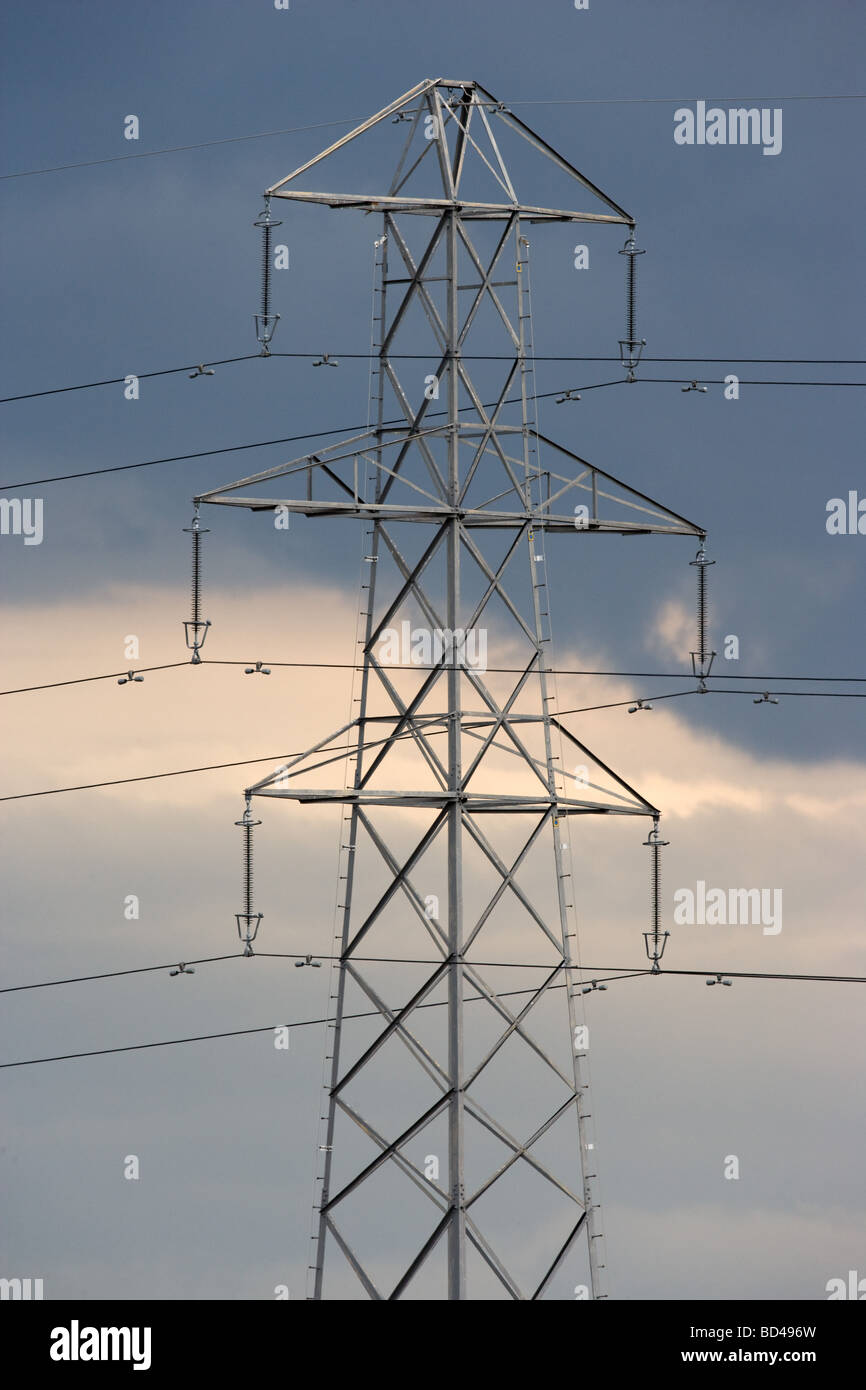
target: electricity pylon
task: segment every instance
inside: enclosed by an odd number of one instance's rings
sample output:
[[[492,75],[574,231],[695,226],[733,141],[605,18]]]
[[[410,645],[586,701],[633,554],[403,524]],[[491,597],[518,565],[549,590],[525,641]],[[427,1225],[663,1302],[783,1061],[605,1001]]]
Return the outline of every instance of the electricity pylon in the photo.
[[[634,220],[474,81],[425,80],[266,192],[265,196],[380,213],[373,424],[368,431],[199,496],[197,502],[262,510],[284,508],[311,518],[354,518],[366,522],[358,710],[343,728],[247,790],[249,795],[343,808],[339,948],[314,1258],[314,1298],[324,1297],[326,1273],[341,1297],[349,1269],[370,1299],[428,1296],[457,1300],[484,1295],[485,1280],[514,1299],[541,1299],[580,1237],[587,1239],[588,1295],[603,1298],[601,1239],[581,1008],[568,828],[572,817],[594,814],[659,817],[656,809],[582,744],[557,715],[549,669],[550,621],[544,545],[546,533],[568,534],[579,545],[588,533],[704,535],[702,529],[538,433],[535,418],[526,223],[587,222],[634,228]],[[407,124],[406,141],[386,193],[302,191],[300,177],[372,131],[393,140]],[[569,210],[519,200],[494,135],[495,122],[526,141],[570,187],[588,195],[600,211]],[[322,786],[316,772],[347,765],[345,783]],[[536,973],[513,1003],[519,967]],[[483,660],[488,636],[495,639],[496,659]]]

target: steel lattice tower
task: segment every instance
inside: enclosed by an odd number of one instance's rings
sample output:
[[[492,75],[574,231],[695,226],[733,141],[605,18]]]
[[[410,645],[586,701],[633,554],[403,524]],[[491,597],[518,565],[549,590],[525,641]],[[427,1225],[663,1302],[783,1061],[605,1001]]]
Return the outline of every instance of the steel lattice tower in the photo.
[[[367,527],[358,710],[346,726],[248,790],[252,795],[343,807],[339,945],[312,1296],[325,1296],[325,1277],[350,1269],[371,1299],[416,1296],[424,1278],[439,1280],[432,1297],[467,1298],[467,1262],[487,1268],[512,1299],[540,1299],[580,1235],[587,1238],[590,1296],[603,1297],[601,1243],[582,1027],[568,826],[572,817],[594,814],[654,817],[658,810],[580,743],[554,710],[544,534],[651,533],[703,536],[698,527],[539,434],[535,424],[526,223],[598,223],[634,229],[634,220],[475,82],[425,80],[267,192],[265,196],[381,213],[374,421],[369,431],[204,494],[196,502],[364,521]],[[407,139],[387,194],[300,191],[299,177],[376,127],[408,122]],[[586,212],[521,203],[494,137],[496,121],[521,138],[605,210]],[[373,1202],[392,1243],[405,1237],[405,1256],[383,1255],[366,1204]],[[534,983],[514,1004],[507,992],[518,963],[535,964]],[[348,762],[346,785],[322,787],[317,772]],[[480,661],[481,623],[494,640],[495,657]],[[555,1220],[539,1196],[541,1189],[557,1203]],[[501,355],[472,372],[477,354]],[[398,634],[405,646],[396,663],[390,648]],[[356,1020],[355,999],[373,1019]],[[516,1230],[530,1218],[522,1250]]]

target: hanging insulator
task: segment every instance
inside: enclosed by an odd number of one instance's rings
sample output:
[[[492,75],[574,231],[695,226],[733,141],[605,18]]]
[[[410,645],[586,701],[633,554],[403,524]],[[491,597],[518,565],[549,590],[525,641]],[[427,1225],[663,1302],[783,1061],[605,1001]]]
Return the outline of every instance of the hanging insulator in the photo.
[[[697,632],[698,650],[690,653],[692,661],[693,673],[699,681],[698,693],[708,693],[705,682],[710,672],[716,652],[708,649],[707,627],[708,605],[706,568],[716,562],[707,559],[704,548],[706,539],[703,535],[696,557],[690,564],[698,570],[697,617]]]
[[[643,933],[646,953],[652,964],[652,973],[659,973],[659,963],[663,955],[669,933],[661,930],[660,904],[661,898],[660,849],[670,843],[661,839],[659,827],[659,818],[655,816],[653,828],[644,844],[651,848],[651,931]]]
[[[261,355],[269,355],[269,345],[280,315],[271,313],[270,293],[271,285],[271,237],[272,229],[282,224],[281,221],[273,219],[270,212],[270,198],[267,196],[265,207],[253,225],[262,228],[261,280],[261,296],[260,313],[255,315],[256,335],[262,349]]]
[[[202,572],[201,557],[202,537],[210,532],[201,527],[199,516],[199,503],[195,502],[194,516],[190,528],[184,528],[184,532],[192,535],[192,576],[191,589],[192,619],[184,622],[187,649],[192,651],[191,664],[201,664],[199,652],[204,643],[210,624],[210,620],[203,620],[201,616],[201,606]]]
[[[632,383],[635,379],[634,371],[640,361],[642,350],[647,341],[636,337],[636,272],[635,257],[646,253],[636,247],[635,228],[632,227],[629,237],[619,254],[627,256],[626,323],[627,336],[619,342],[621,361],[627,373],[627,380]]]
[[[253,877],[253,829],[262,823],[253,819],[251,808],[251,794],[247,792],[245,812],[241,820],[235,824],[243,829],[243,866],[242,873],[243,911],[236,914],[237,927],[239,936],[244,945],[244,956],[253,956],[252,943],[256,936],[263,914],[254,912]]]

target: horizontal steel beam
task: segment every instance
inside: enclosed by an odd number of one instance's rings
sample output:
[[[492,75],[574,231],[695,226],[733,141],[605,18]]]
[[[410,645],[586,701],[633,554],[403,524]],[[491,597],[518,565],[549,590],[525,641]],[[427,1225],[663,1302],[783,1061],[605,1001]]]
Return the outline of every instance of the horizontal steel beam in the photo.
[[[410,505],[298,500],[287,498],[280,499],[240,498],[215,495],[204,499],[207,504],[239,507],[255,511],[274,511],[279,507],[295,514],[316,517],[385,520],[426,524],[437,524],[456,516],[467,529],[507,529],[532,524],[552,532],[578,535],[597,532],[626,535],[663,534],[687,535],[697,537],[704,534],[702,529],[690,523],[663,525],[641,522],[589,521],[577,527],[573,514],[540,515],[527,509],[494,512],[469,508],[440,506],[425,508]]]
[[[653,810],[645,803],[628,806],[611,806],[601,802],[564,800],[541,797],[527,798],[493,795],[485,796],[444,791],[418,792],[394,790],[358,793],[352,790],[318,790],[265,788],[255,793],[259,797],[290,799],[302,804],[320,803],[365,806],[398,806],[408,809],[439,809],[454,803],[462,805],[466,811],[481,814],[491,812],[528,814],[553,808],[559,816],[583,814],[654,815]]]
[[[406,198],[360,194],[337,194],[320,191],[281,190],[274,193],[277,198],[338,208],[357,208],[369,212],[441,216],[443,212],[454,211],[467,220],[508,220],[516,215],[538,222],[555,222],[633,225],[628,216],[555,209],[515,203],[494,204],[470,202],[460,199],[436,198]]]

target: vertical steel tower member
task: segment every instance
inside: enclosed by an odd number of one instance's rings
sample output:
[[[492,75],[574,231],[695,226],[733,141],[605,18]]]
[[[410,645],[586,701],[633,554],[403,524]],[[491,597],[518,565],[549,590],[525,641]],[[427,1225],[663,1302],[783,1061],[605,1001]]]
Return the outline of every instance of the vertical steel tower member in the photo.
[[[483,1295],[485,1279],[511,1299],[541,1299],[585,1235],[591,1297],[601,1297],[601,1242],[582,1024],[568,827],[574,815],[657,816],[659,811],[586,748],[556,715],[547,648],[551,640],[544,538],[558,532],[583,547],[586,533],[703,535],[702,529],[538,433],[535,423],[527,223],[582,223],[634,227],[632,219],[475,81],[425,80],[265,193],[265,197],[381,212],[374,423],[369,431],[201,495],[202,503],[363,520],[367,526],[358,712],[342,729],[247,790],[247,794],[343,807],[340,942],[314,1256],[314,1298],[352,1286],[373,1299],[428,1296],[459,1300]],[[303,191],[301,177],[360,138],[398,138],[407,122],[405,145],[386,193]],[[519,199],[494,134],[499,129],[544,174],[602,209],[582,212]],[[347,785],[323,787],[315,773],[347,761]],[[495,636],[496,658],[484,660],[488,632]]]

